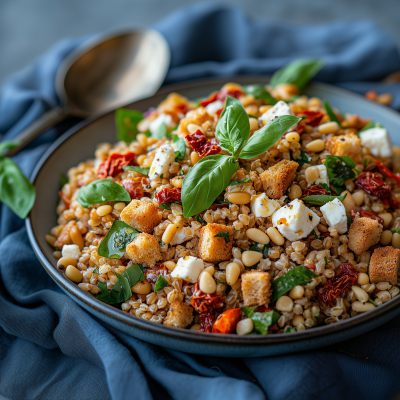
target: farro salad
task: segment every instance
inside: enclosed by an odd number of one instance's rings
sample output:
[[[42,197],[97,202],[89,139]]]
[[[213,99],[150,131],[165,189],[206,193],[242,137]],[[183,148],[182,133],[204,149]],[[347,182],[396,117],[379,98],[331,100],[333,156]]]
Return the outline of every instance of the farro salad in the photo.
[[[157,107],[145,113],[126,109],[116,110],[117,144],[99,144],[93,158],[70,169],[62,179],[57,225],[45,239],[53,246],[58,269],[81,289],[131,315],[160,324],[197,331],[240,335],[290,333],[341,321],[376,308],[400,294],[397,276],[400,256],[400,176],[399,149],[392,146],[387,130],[380,124],[357,115],[343,114],[321,99],[301,95],[301,90],[323,65],[320,60],[300,60],[278,71],[267,86],[253,85],[244,87],[230,82],[207,98],[194,102],[173,92]]]

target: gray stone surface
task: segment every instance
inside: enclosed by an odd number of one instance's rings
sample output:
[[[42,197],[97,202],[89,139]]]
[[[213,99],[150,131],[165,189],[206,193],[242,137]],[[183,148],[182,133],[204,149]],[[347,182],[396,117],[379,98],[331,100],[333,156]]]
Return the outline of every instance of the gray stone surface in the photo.
[[[147,26],[177,8],[186,5],[201,2],[197,0],[82,0],[0,0],[0,85],[10,75],[28,65],[51,46],[62,38],[78,36],[112,28],[137,27]],[[296,24],[317,24],[339,18],[347,18],[351,20],[364,19],[373,19],[391,34],[400,45],[400,27],[398,20],[400,13],[400,0],[261,0],[232,0],[219,2],[223,4],[232,4],[240,6],[253,17]]]

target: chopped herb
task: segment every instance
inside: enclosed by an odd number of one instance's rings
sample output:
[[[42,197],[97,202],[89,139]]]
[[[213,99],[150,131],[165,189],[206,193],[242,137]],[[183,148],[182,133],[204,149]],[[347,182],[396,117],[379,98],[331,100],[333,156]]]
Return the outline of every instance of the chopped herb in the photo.
[[[331,184],[333,185],[335,189],[338,194],[339,194],[346,189],[343,184],[346,180],[356,178],[356,173],[354,170],[356,166],[354,162],[350,157],[344,156],[334,156],[328,155],[326,158],[325,165],[327,169],[327,173]]]
[[[93,271],[92,273],[99,274],[99,269],[96,267]]]
[[[300,155],[295,161],[299,164],[306,164],[311,163],[312,159],[313,158],[306,153],[302,149]]]
[[[159,241],[159,245],[162,247],[166,246],[166,244],[161,241]]]
[[[325,258],[324,256],[325,266],[328,266],[328,263],[326,255]]]
[[[160,139],[167,137],[167,127],[165,123],[163,122],[156,130],[153,134],[152,136],[155,138]]]
[[[369,163],[368,159],[365,158],[363,161],[364,168],[366,168],[367,167]]]
[[[168,283],[168,281],[163,277],[165,276],[159,275],[155,283],[154,292],[156,293],[158,291],[163,289]]]
[[[329,195],[330,193],[331,195],[331,191],[329,187],[326,183],[313,183],[315,184],[311,184],[310,186],[314,186],[318,185],[323,187]]]
[[[150,169],[151,168],[145,168],[137,166],[125,166],[122,168],[126,171],[133,172],[137,172],[143,175],[144,175],[148,176]]]
[[[143,273],[145,273],[148,269],[149,268],[145,267],[141,264],[136,264],[139,265],[140,268]]]
[[[56,252],[57,251],[61,251],[61,248],[57,247],[55,247]]]
[[[353,220],[352,219],[351,214],[352,213],[346,212],[347,222],[347,226],[349,230],[350,226],[351,225]]]
[[[160,179],[163,179],[163,172],[160,176]]]
[[[202,224],[206,223],[206,222],[202,216],[201,214],[198,214],[196,218],[197,221]]]
[[[256,243],[252,245],[249,249],[250,251],[254,251],[258,252],[263,253],[262,249],[260,249],[260,246],[259,248],[258,243]]]
[[[257,119],[258,121],[258,118],[256,116],[249,114],[248,115],[249,118]]]
[[[330,118],[331,121],[333,122],[337,122],[340,127],[341,125],[341,124],[337,116],[332,109],[328,102],[325,99],[324,104],[325,108],[327,113]]]
[[[320,313],[317,314],[313,316],[315,317],[316,318],[320,317]]]
[[[343,201],[347,195],[347,193],[346,193],[342,196],[337,196],[319,195],[315,195],[307,196],[300,199],[304,201],[305,202],[314,205],[321,206],[337,198],[338,200]]]
[[[290,326],[287,326],[285,329],[284,333],[295,333],[296,331],[296,329]]]
[[[65,174],[62,173],[60,177],[60,189],[62,189],[64,185],[68,183],[69,179],[68,178]]]
[[[184,170],[180,170],[182,171],[177,175],[180,176],[184,176],[185,175],[185,171]]]
[[[400,233],[400,228],[398,229],[390,231],[392,232],[392,234],[396,233]]]
[[[269,247],[268,245],[264,245],[263,252],[263,258],[267,259],[268,257],[269,251]]]
[[[227,283],[223,281],[216,279],[215,280],[216,283],[220,283],[226,285],[227,285]]]
[[[315,230],[314,228],[311,233],[312,234],[315,236],[315,239],[319,240],[323,237],[317,235],[316,231]]]
[[[286,196],[286,197],[283,202],[285,203],[283,204],[288,204],[289,202],[289,197]]]
[[[280,317],[280,315],[274,311],[262,312],[255,312],[255,309],[251,307],[242,307],[241,309],[244,314],[246,318],[251,318],[254,324],[253,333],[265,335],[268,334],[268,328],[269,328],[276,324]]]
[[[372,303],[375,307],[379,307],[379,306],[376,302],[371,299],[367,300]]]
[[[219,237],[224,238],[225,242],[225,243],[229,243],[230,242],[230,238],[229,231],[225,231],[227,232],[221,232],[214,236],[215,237]]]
[[[229,186],[232,186],[239,185],[239,184],[251,182],[251,179],[242,179],[244,180],[234,181],[229,184]]]
[[[171,204],[173,203],[162,203],[164,204],[161,204],[157,207],[164,209],[171,210]],[[179,204],[182,205],[182,203],[178,201],[176,201],[172,202],[175,204]]]

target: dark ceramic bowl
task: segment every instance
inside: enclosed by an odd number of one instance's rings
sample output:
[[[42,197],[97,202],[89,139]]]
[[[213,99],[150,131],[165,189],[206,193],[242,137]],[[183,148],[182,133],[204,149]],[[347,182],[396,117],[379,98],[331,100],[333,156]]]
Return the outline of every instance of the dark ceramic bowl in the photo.
[[[33,173],[31,180],[36,187],[37,195],[36,202],[26,222],[29,237],[34,250],[47,272],[54,280],[71,298],[88,311],[102,320],[128,334],[145,341],[169,348],[191,353],[216,356],[239,357],[243,356],[252,357],[290,353],[324,346],[348,339],[366,332],[386,322],[400,314],[400,296],[371,311],[339,323],[290,334],[278,334],[262,336],[245,336],[210,334],[178,329],[152,323],[125,313],[120,310],[98,300],[88,293],[84,292],[57,270],[56,261],[52,255],[53,249],[45,242],[45,236],[56,223],[54,211],[58,196],[60,175],[79,163],[94,156],[96,145],[101,142],[115,142],[114,111],[83,122],[69,130],[56,141],[43,156]],[[360,96],[325,84],[313,83],[306,89],[305,94],[328,100],[330,104],[345,112],[355,113],[379,121],[392,133],[400,130],[400,115],[394,111],[366,100]],[[158,104],[171,92],[177,92],[192,99],[208,96],[211,92],[217,90],[227,81],[234,81],[242,84],[267,83],[267,77],[235,77],[237,78],[205,80],[164,87],[153,97],[133,103],[127,107],[144,111]],[[400,144],[400,137],[392,137],[395,144]]]

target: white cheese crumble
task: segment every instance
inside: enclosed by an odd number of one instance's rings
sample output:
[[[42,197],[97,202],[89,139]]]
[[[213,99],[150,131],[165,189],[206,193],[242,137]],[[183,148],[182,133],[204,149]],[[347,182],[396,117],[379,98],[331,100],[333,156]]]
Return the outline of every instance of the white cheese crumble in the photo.
[[[277,200],[269,199],[264,192],[262,194],[254,196],[251,199],[250,206],[252,211],[258,219],[259,217],[263,218],[268,217],[274,213],[278,209],[282,206],[280,204]]]
[[[264,114],[258,119],[264,121],[266,124],[279,116],[290,115],[294,116],[294,113],[290,108],[286,102],[282,101],[278,101],[275,105],[264,113]],[[291,128],[290,128],[288,132],[295,130],[297,128],[297,124],[296,124]]]
[[[150,180],[154,180],[160,178],[162,174],[162,178],[168,178],[170,174],[169,173],[169,168],[175,160],[175,153],[173,148],[169,144],[165,144],[160,146],[156,152],[155,156],[150,168],[149,177]]]
[[[327,203],[320,208],[321,212],[322,212],[325,219],[329,226],[338,230],[339,234],[344,234],[347,230],[347,220],[346,211],[344,206],[342,202],[336,198],[336,199]]]
[[[177,265],[173,271],[172,270],[171,276],[175,278],[180,278],[189,282],[193,283],[197,282],[199,275],[203,271],[204,267],[204,263],[201,259],[191,256],[186,256],[179,259]]]
[[[62,256],[65,257],[69,257],[77,260],[80,258],[81,254],[81,253],[80,249],[78,245],[73,244],[71,245],[64,245],[62,249]]]
[[[373,156],[378,157],[388,157],[392,156],[392,151],[393,147],[387,130],[384,128],[376,127],[364,131],[360,133],[361,144],[366,147],[370,150]]]

